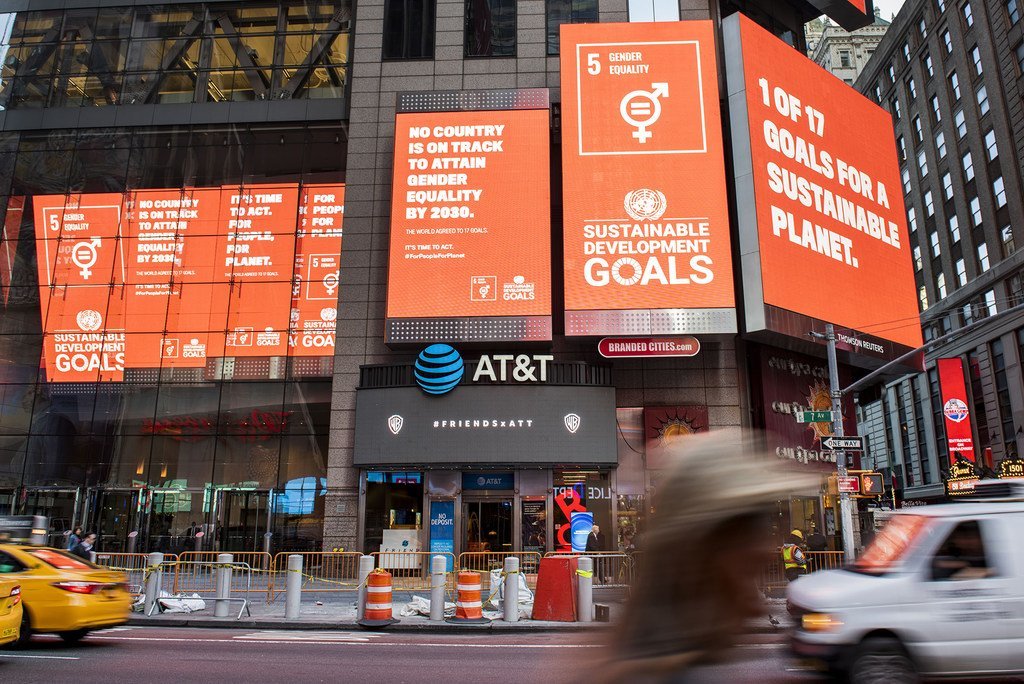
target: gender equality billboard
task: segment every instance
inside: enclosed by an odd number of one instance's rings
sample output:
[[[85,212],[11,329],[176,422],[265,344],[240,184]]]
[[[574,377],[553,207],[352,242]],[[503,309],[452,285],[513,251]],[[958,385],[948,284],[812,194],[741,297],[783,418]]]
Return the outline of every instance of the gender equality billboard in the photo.
[[[723,21],[733,151],[746,332],[763,340],[783,345],[791,338],[807,341],[809,332],[822,330],[826,322],[836,324],[839,346],[853,364],[878,365],[922,344],[918,308],[893,131],[889,114],[746,17],[736,13]]]
[[[385,342],[389,344],[465,341],[551,340],[549,105],[547,89],[410,93],[398,94],[395,137]]]
[[[49,381],[120,381],[125,369],[203,368],[211,357],[330,356],[333,351],[343,207],[343,185],[305,186],[290,185],[140,190],[124,194],[35,196],[34,203],[46,371]]]
[[[565,326],[567,336],[736,333],[736,321],[726,186],[713,27],[709,20],[661,23],[565,24],[561,26],[562,127],[564,232]]]

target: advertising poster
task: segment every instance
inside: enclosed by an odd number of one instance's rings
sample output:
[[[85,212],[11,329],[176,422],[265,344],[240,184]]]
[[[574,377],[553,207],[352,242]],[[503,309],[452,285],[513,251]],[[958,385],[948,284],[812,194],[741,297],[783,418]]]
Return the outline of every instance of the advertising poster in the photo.
[[[962,458],[972,462],[976,461],[972,426],[963,363],[960,357],[941,358],[936,361],[943,405],[944,420],[948,449],[953,459]]]
[[[713,25],[709,20],[661,23],[597,24],[562,24],[561,31],[565,307],[567,335],[718,333],[737,332]]]
[[[577,511],[572,513],[570,518],[571,540],[571,548],[574,553],[582,553],[586,551],[587,541],[593,529],[594,521],[594,517],[592,512],[581,512]]]
[[[922,343],[917,300],[892,123],[890,114],[744,16],[736,13],[724,21],[742,261],[742,270],[748,332],[766,330],[805,338],[815,321],[841,325],[840,349],[889,359]]]
[[[299,225],[296,236],[295,258],[288,344],[289,354],[293,356],[321,356],[333,354],[335,341],[344,209],[344,184],[328,185],[307,185],[302,188],[299,207]]]
[[[547,319],[543,330],[530,332],[494,329],[480,334],[490,339],[550,339],[551,292],[549,152],[549,112],[544,91],[545,108],[485,111],[399,112],[396,123],[387,308],[388,321],[474,318]],[[400,341],[426,341],[429,337],[404,338]]]
[[[76,382],[119,381],[123,379],[125,355],[124,296],[125,268],[124,253],[120,246],[122,214],[122,195],[113,193],[100,194],[35,196],[34,201],[38,270],[46,372],[48,380]]]
[[[440,501],[430,501],[430,553],[439,553],[454,554],[454,510],[455,502],[450,500]],[[447,556],[447,572],[453,572],[454,556]]]
[[[688,436],[708,431],[708,408],[704,405],[681,405],[679,406],[661,406],[643,407],[645,433],[645,450],[648,468],[654,469],[669,468],[679,456]]]
[[[535,552],[542,555],[546,550],[546,502],[543,498],[529,499],[524,498],[521,503],[522,519],[522,533],[523,537],[522,548],[523,552]]]

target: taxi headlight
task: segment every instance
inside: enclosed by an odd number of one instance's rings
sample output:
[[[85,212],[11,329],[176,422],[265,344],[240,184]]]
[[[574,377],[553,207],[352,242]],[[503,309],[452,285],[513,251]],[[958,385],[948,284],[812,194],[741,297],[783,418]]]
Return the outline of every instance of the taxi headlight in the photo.
[[[837,629],[844,624],[836,615],[825,613],[807,613],[801,617],[801,624],[804,631],[811,632],[827,632]]]

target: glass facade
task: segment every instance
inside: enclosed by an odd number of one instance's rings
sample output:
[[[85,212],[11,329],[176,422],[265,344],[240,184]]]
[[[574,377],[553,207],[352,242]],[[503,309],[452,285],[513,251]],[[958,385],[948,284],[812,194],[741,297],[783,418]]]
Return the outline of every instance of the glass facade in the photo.
[[[312,2],[286,0],[279,2],[251,2],[232,4],[181,4],[0,14],[0,108],[81,107],[148,104],[247,101],[343,97],[345,88],[349,50],[350,4],[347,0]]]
[[[124,382],[53,382],[42,359],[44,323],[41,300],[51,308],[73,288],[40,288],[35,211],[39,196],[102,192],[104,197],[127,198],[135,191],[158,188],[177,194],[226,185],[244,188],[267,184],[342,184],[346,143],[344,127],[337,125],[218,126],[0,133],[0,393],[0,513],[49,514],[54,534],[76,523],[98,529],[100,551],[262,550],[266,532],[273,533],[273,550],[319,550],[322,536],[333,347],[321,356],[219,356],[195,368],[124,369]],[[112,299],[122,295],[116,286],[99,285]],[[297,232],[294,217],[285,223],[285,232]],[[282,315],[288,317],[289,299],[284,298]]]

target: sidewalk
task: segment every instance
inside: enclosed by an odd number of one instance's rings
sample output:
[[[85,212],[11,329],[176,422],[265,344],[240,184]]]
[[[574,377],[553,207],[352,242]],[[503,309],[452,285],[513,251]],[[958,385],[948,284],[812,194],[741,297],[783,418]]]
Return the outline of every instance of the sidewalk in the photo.
[[[297,619],[289,620],[285,619],[285,603],[283,595],[275,603],[267,604],[262,594],[256,594],[249,606],[250,615],[243,614],[242,619],[235,619],[240,607],[240,602],[232,602],[229,617],[223,618],[214,617],[214,601],[204,596],[207,606],[204,610],[191,613],[164,613],[147,617],[141,613],[133,613],[129,621],[129,625],[179,627],[244,628],[286,630],[353,630],[364,629],[356,623],[356,604],[355,595],[314,597],[304,596]],[[393,632],[503,632],[590,631],[614,628],[617,619],[622,615],[624,604],[621,600],[603,600],[598,594],[594,602],[609,605],[611,621],[586,623],[542,621],[523,619],[517,622],[505,622],[498,611],[485,611],[485,617],[495,618],[488,625],[437,623],[422,615],[402,616],[401,611],[412,599],[414,595],[429,599],[429,592],[395,592],[393,599],[393,616],[400,621],[384,629]],[[750,623],[747,631],[751,634],[782,634],[792,623],[786,612],[784,602],[770,600],[769,612],[780,624],[776,627],[765,617]]]

